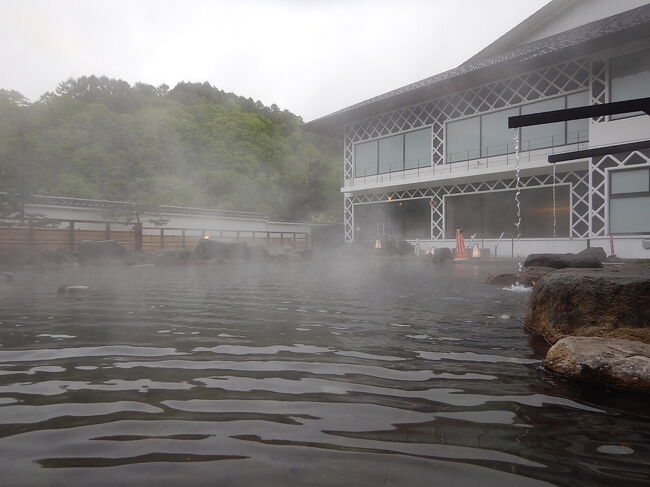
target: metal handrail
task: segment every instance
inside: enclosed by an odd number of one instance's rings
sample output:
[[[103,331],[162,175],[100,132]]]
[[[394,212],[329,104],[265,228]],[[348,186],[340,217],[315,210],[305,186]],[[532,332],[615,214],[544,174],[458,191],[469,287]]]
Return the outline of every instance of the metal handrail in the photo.
[[[520,152],[527,152],[544,149],[551,149],[564,146],[577,144],[588,141],[589,130],[582,130],[569,132],[565,134],[559,134],[522,140],[520,146]],[[499,144],[492,146],[486,146],[474,151],[459,151],[447,154],[449,160],[455,158],[451,156],[462,155],[466,156],[455,160],[446,161],[447,164],[453,164],[457,162],[463,162],[470,160],[500,156],[514,153],[516,145],[513,141],[513,143]],[[563,143],[555,143],[556,140],[563,140]],[[550,145],[541,144],[544,143],[550,142]],[[490,149],[494,151],[490,155]],[[500,150],[505,148],[505,152]],[[485,155],[482,154],[485,150]],[[588,136],[583,138],[584,135]]]
[[[502,239],[505,235],[509,235],[511,238],[511,258],[514,258],[514,239],[515,237],[513,233],[506,232],[502,232],[498,239],[494,249],[494,257],[497,258],[497,253],[498,247]]]
[[[407,169],[403,166],[399,169],[392,171],[393,164],[389,164],[389,172],[374,172],[368,173],[365,168],[362,174],[353,173],[351,178],[344,178],[344,187],[348,181],[353,188],[356,180],[363,181],[362,183],[391,181],[392,179],[407,180],[407,172],[416,171],[418,179],[430,172],[431,176],[435,176],[437,172],[455,172],[461,167],[465,167],[469,170],[483,167],[488,168],[492,165],[497,166],[505,161],[506,166],[513,162],[514,143],[505,144],[483,147],[487,152],[486,156],[470,154],[470,151],[461,151],[467,156],[452,162],[446,160],[438,165],[431,165],[430,161],[424,166],[420,164],[421,159],[417,159],[419,166]],[[588,131],[573,131],[563,135],[542,137],[523,141],[520,147],[520,152],[528,154],[527,161],[531,162],[531,152],[538,150],[548,149],[555,154],[557,148],[584,144],[588,143]],[[535,147],[535,142],[550,140],[552,145],[547,146]],[[506,146],[506,152],[490,154],[490,149],[494,149]],[[554,143],[556,137],[563,137],[563,144]],[[467,163],[462,166],[458,163]],[[453,154],[447,154],[447,158]],[[444,165],[449,168],[443,169]],[[409,175],[408,180],[413,178]],[[529,147],[524,147],[525,143]]]

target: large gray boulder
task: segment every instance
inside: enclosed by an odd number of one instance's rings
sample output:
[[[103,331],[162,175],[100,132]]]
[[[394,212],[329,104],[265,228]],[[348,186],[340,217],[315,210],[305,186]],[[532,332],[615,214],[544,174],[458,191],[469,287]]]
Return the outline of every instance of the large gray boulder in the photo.
[[[594,258],[602,263],[606,261],[608,257],[605,251],[602,247],[589,247],[577,253],[576,255],[582,257],[587,257]]]
[[[544,336],[551,344],[568,335],[628,338],[650,343],[650,269],[632,266],[623,266],[611,269],[562,269],[548,274],[537,282],[531,295],[528,311],[524,321],[526,327]]]
[[[543,365],[553,372],[566,376],[583,380],[603,382],[614,386],[650,392],[650,345],[635,341],[616,339],[608,339],[593,337],[567,337],[562,339],[550,348]]]
[[[596,257],[589,255],[584,256],[570,253],[563,254],[545,253],[540,254],[530,254],[524,262],[524,267],[530,267],[534,266],[545,267],[550,267],[558,269],[569,268],[602,268],[602,264]]]
[[[79,263],[93,263],[120,262],[126,258],[127,254],[127,250],[120,244],[114,240],[93,241],[87,240],[81,240],[77,246]]]

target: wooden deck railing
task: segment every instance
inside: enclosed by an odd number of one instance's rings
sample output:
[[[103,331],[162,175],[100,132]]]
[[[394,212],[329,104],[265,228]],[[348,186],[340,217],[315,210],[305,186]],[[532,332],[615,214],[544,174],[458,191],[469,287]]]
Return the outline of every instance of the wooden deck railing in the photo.
[[[80,240],[115,240],[129,250],[151,252],[163,249],[193,249],[201,239],[209,238],[229,242],[245,242],[250,245],[264,246],[268,248],[290,248],[294,250],[304,250],[311,247],[311,235],[307,232],[294,232],[239,230],[216,228],[206,228],[202,229],[190,228],[150,226],[114,221],[110,222],[89,220],[49,219],[38,218],[26,220],[0,220],[0,247],[9,247],[25,245],[36,245],[75,251]]]

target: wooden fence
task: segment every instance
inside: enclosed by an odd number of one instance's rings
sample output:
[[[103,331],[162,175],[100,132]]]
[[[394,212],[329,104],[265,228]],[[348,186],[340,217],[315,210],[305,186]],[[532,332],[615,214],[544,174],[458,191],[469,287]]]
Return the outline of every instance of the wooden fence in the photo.
[[[193,249],[200,240],[207,238],[229,242],[244,242],[251,246],[264,246],[268,248],[289,248],[295,250],[304,250],[311,247],[311,234],[306,232],[250,231],[222,229],[198,229],[142,226],[141,224],[129,224],[122,222],[111,222],[88,220],[71,220],[34,219],[22,221],[0,221],[0,248],[27,245],[34,245],[75,251],[80,240],[115,240],[129,250],[137,250],[145,252],[151,252],[163,249]]]

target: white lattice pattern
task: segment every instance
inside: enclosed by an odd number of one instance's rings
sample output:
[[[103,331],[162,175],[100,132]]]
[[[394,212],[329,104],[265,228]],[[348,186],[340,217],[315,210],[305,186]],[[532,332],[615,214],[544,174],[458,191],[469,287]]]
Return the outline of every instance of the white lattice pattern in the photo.
[[[353,177],[353,151],[355,142],[375,138],[428,126],[432,126],[432,165],[444,163],[443,155],[444,123],[447,121],[483,112],[512,106],[587,88],[589,84],[590,64],[587,58],[581,58],[549,66],[520,75],[500,80],[490,83],[383,114],[348,125],[345,130],[344,151],[345,177],[349,179]]]
[[[590,102],[590,104],[600,104],[607,103],[608,99],[609,73],[608,74],[609,61],[600,59],[598,60],[593,60],[591,64]],[[601,116],[592,118],[593,122],[600,122],[608,120],[606,116]]]
[[[590,165],[589,176],[589,184],[592,189],[589,200],[591,225],[591,237],[602,237],[608,235],[607,214],[607,203],[608,199],[606,182],[608,169],[618,167],[650,163],[650,151],[635,151],[608,155],[601,158],[593,158]]]
[[[351,241],[354,235],[353,224],[354,205],[378,202],[395,201],[424,198],[431,198],[431,240],[444,239],[444,217],[443,196],[490,191],[507,190],[513,190],[517,188],[516,178],[507,179],[468,183],[455,184],[447,186],[433,187],[392,192],[368,193],[346,197],[345,202],[345,231],[346,241]],[[589,236],[589,175],[588,171],[556,173],[555,184],[570,184],[572,200],[571,214],[572,220],[571,236],[580,238]],[[553,174],[546,174],[520,178],[522,188],[526,188],[553,185]]]

